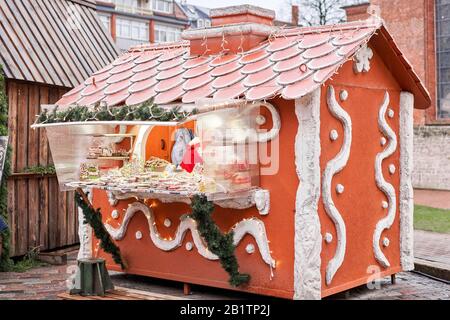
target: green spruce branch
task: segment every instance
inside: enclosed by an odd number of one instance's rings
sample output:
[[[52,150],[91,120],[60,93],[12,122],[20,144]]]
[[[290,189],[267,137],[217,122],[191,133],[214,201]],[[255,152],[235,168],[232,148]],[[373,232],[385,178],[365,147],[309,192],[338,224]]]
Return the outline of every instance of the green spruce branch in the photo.
[[[94,232],[95,237],[100,241],[100,247],[107,253],[111,254],[113,260],[116,264],[120,265],[122,269],[125,269],[125,265],[120,254],[120,250],[117,246],[112,240],[103,223],[101,213],[99,208],[95,210],[85,197],[84,193],[77,190],[75,193],[75,200],[77,204],[82,210],[84,216],[85,222],[89,224],[92,228]]]
[[[211,215],[214,209],[214,204],[211,202],[204,196],[195,195],[192,200],[192,212],[191,216],[197,223],[198,230],[200,234],[206,242],[209,250],[219,257],[222,266],[226,272],[230,275],[229,282],[231,285],[236,287],[246,283],[250,280],[250,275],[239,273],[239,267],[235,253],[235,246],[233,242],[234,233],[230,232],[224,235],[212,219]]]
[[[179,105],[170,109],[158,107],[151,98],[150,100],[140,105],[132,106],[125,105],[110,107],[103,104],[92,107],[82,106],[70,106],[61,110],[57,107],[51,110],[44,109],[37,117],[36,124],[75,122],[98,121],[181,121],[192,115],[197,113],[196,109],[189,112],[182,110]]]
[[[40,165],[35,165],[37,166],[26,167],[23,171],[24,173],[28,173],[44,175],[52,175],[56,174],[56,170],[54,165],[48,165],[44,166]]]
[[[0,214],[4,221],[8,221],[8,209],[7,205],[8,191],[8,180],[11,170],[11,148],[8,146],[3,172],[3,176],[1,177],[0,194]],[[5,79],[3,73],[2,67],[0,64],[0,135],[4,136],[8,135],[8,105],[5,90]],[[13,262],[10,258],[10,238],[11,234],[9,228],[0,233],[0,237],[2,238],[2,253],[0,257],[0,271],[7,271],[11,270],[13,266]]]

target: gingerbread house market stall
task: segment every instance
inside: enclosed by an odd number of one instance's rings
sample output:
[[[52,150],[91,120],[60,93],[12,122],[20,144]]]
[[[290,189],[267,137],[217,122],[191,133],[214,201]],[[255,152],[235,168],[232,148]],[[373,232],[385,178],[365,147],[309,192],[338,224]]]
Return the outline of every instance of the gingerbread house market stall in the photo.
[[[144,45],[133,48],[67,94],[54,106],[45,106],[34,127],[46,127],[61,189],[83,189],[89,201],[83,212],[99,208],[90,217],[101,217],[92,230],[89,224],[80,223],[80,257],[104,257],[108,269],[141,275],[292,299],[318,299],[365,283],[376,277],[382,277],[413,269],[412,196],[411,184],[413,108],[426,109],[430,102],[429,95],[379,19],[318,27],[277,28],[272,26],[274,12],[246,5],[212,10],[212,26],[203,30],[184,30],[182,42]],[[94,235],[98,229],[106,232],[110,241],[105,247]]]

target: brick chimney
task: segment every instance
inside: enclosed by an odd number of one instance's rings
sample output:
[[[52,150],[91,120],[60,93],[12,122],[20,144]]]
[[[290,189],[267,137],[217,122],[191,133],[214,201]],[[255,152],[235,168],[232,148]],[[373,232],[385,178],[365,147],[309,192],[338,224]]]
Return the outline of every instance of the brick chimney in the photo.
[[[273,22],[275,15],[274,11],[250,5],[240,5],[214,9],[210,10],[211,23],[211,27],[204,29],[191,29],[183,31],[182,38],[190,41],[191,54],[215,54],[224,51],[235,53],[242,51],[246,51],[256,46],[267,38],[274,31]]]
[[[370,1],[365,3],[358,4],[347,6],[341,7],[345,10],[348,22],[362,20],[366,20],[369,16],[368,9],[370,5]]]
[[[292,21],[291,21],[293,26],[298,26],[299,22],[299,9],[298,5],[292,5],[291,9]]]

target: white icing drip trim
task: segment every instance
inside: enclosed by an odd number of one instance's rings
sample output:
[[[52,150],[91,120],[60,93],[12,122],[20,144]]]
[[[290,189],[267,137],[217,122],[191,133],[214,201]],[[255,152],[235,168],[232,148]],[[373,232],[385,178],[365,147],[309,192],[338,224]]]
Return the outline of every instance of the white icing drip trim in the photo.
[[[390,101],[388,92],[386,91],[383,102],[379,110],[378,117],[378,126],[383,133],[388,139],[387,147],[381,152],[377,154],[375,161],[375,178],[377,186],[386,196],[388,204],[388,212],[387,216],[381,219],[376,225],[373,237],[373,248],[375,257],[382,267],[388,268],[391,265],[381,250],[380,243],[381,235],[384,230],[390,228],[394,222],[396,210],[396,196],[394,187],[384,179],[382,168],[382,161],[394,153],[397,147],[397,138],[395,133],[387,123],[385,118],[388,105]]]
[[[335,255],[329,262],[326,269],[326,284],[329,285],[337,271],[340,267],[344,259],[346,248],[346,230],[345,223],[339,211],[336,207],[332,198],[331,188],[332,186],[332,179],[334,175],[342,170],[346,165],[349,158],[352,141],[352,122],[349,115],[339,104],[336,99],[334,87],[329,85],[327,92],[327,104],[332,115],[342,123],[344,131],[343,143],[341,149],[334,159],[330,160],[327,164],[322,177],[323,182],[322,185],[322,198],[325,210],[335,225],[336,229],[337,245]]]
[[[110,224],[105,224],[105,228],[114,240],[122,240],[126,233],[129,222],[137,212],[142,212],[147,219],[150,233],[150,237],[155,246],[161,250],[166,251],[171,251],[176,249],[181,246],[184,238],[187,231],[190,230],[195,245],[200,255],[210,260],[216,260],[219,258],[209,250],[204,243],[197,229],[197,224],[195,220],[184,214],[180,219],[180,224],[177,230],[174,238],[165,239],[161,237],[156,227],[154,215],[152,210],[144,204],[140,202],[135,202],[128,207],[121,225],[117,228],[113,228]],[[257,219],[254,218],[250,219],[245,219],[233,226],[232,230],[234,233],[234,244],[237,246],[245,235],[249,234],[253,236],[257,244],[263,260],[272,268],[275,268],[275,261],[271,256],[264,223]]]

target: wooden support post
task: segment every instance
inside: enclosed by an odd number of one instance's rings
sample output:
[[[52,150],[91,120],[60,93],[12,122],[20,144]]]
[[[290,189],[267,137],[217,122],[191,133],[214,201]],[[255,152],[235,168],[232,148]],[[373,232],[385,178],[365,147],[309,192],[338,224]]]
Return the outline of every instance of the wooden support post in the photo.
[[[392,285],[396,284],[396,274],[392,274],[391,277],[391,284],[394,284]]]
[[[190,284],[186,283],[183,283],[183,291],[184,295],[188,295],[192,294],[191,289],[191,288]]]

